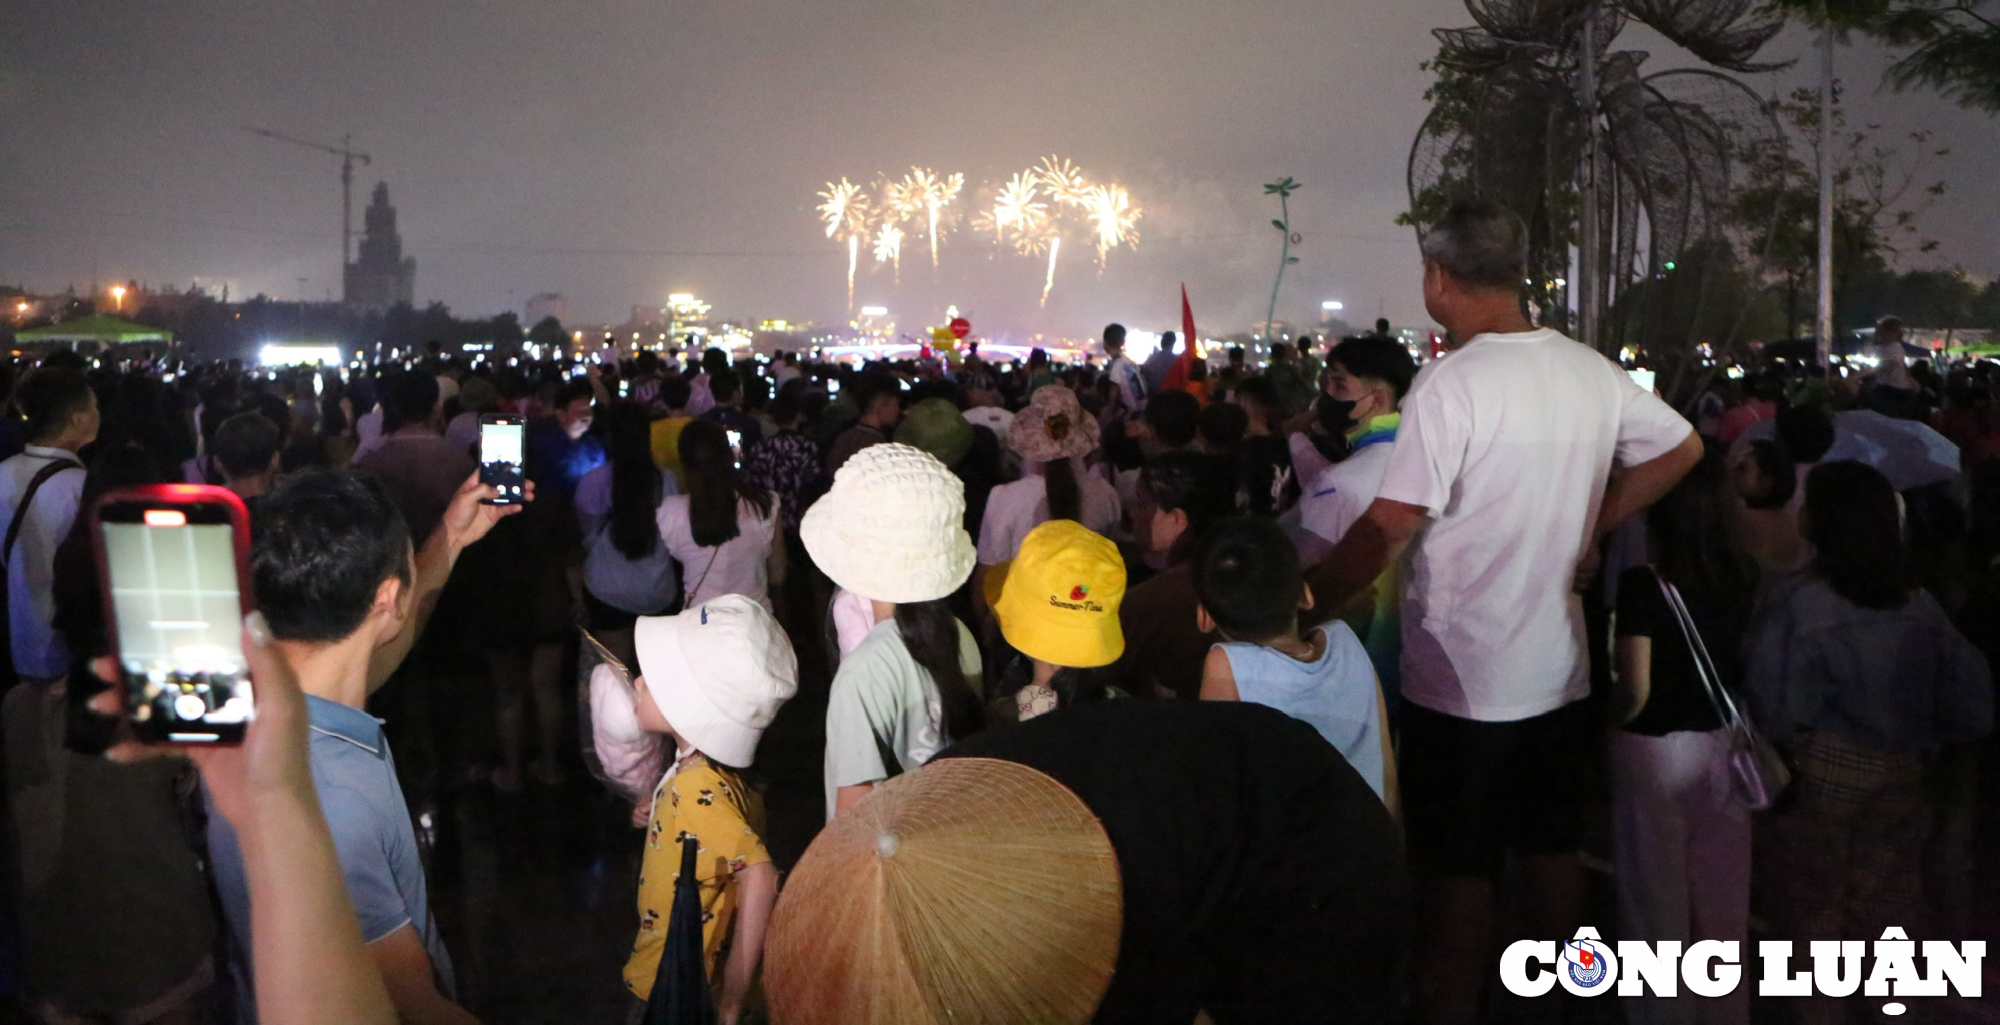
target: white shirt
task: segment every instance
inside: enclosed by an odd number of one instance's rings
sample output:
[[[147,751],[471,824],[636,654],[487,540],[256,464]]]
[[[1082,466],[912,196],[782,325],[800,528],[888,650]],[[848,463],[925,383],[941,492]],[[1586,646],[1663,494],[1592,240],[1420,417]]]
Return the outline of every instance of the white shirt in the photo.
[[[665,546],[682,566],[681,576],[688,590],[684,607],[691,608],[713,598],[729,594],[743,595],[772,610],[768,592],[767,562],[777,530],[778,502],[774,496],[769,514],[762,517],[748,500],[739,500],[737,508],[738,535],[718,547],[702,547],[694,542],[690,519],[690,496],[669,494],[659,506],[658,521]]]
[[[1305,481],[1298,505],[1300,525],[1329,544],[1339,542],[1374,501],[1380,490],[1394,444],[1393,440],[1385,440],[1365,446]]]
[[[1018,481],[992,488],[982,523],[978,549],[978,562],[984,565],[993,565],[1013,560],[1028,533],[1051,518],[1047,508],[1045,479],[1039,475],[1028,475]],[[1079,469],[1077,473],[1081,502],[1082,525],[1098,534],[1107,536],[1120,522],[1121,508],[1116,489],[1109,482]]]
[[[1433,711],[1482,721],[1510,721],[1541,715],[1585,696],[1588,687],[1581,602],[1571,591],[1574,569],[1585,550],[1614,460],[1631,467],[1671,452],[1693,432],[1687,421],[1607,359],[1551,329],[1530,332],[1481,335],[1421,371],[1402,407],[1402,420],[1378,496],[1426,509],[1433,520],[1408,553],[1403,606],[1403,695]]]
[[[383,425],[384,411],[382,406],[378,404],[357,418],[355,426],[358,440],[356,450],[350,459],[357,459],[380,447],[383,442]]]
[[[16,671],[23,677],[55,678],[70,672],[70,651],[53,624],[55,609],[53,585],[55,551],[70,532],[80,504],[86,473],[80,468],[61,470],[42,485],[26,515],[14,547],[8,552],[6,565],[12,658]],[[81,462],[73,452],[29,444],[22,453],[0,463],[0,541],[14,516],[30,481],[53,459]]]
[[[1127,410],[1136,415],[1145,408],[1147,383],[1138,366],[1127,357],[1120,355],[1112,359],[1106,371],[1107,375],[1119,389],[1121,399]]]

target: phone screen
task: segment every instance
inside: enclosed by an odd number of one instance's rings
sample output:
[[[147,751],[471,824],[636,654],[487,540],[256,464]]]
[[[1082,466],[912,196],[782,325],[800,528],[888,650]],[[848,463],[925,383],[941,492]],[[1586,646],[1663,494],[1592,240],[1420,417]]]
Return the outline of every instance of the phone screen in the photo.
[[[726,434],[733,456],[734,463],[737,469],[741,469],[742,463],[742,435],[738,430],[726,430]]]
[[[107,506],[100,516],[101,539],[129,716],[149,739],[179,742],[239,741],[244,726],[255,717],[254,696],[241,643],[243,617],[234,532],[226,507],[215,505],[164,506],[135,503]]]
[[[1656,376],[1655,371],[1648,369],[1634,369],[1626,371],[1631,379],[1643,390],[1650,392],[1654,391],[1656,384]]]
[[[519,504],[525,501],[524,448],[524,424],[520,417],[490,417],[482,420],[480,436],[481,482],[496,488],[500,494],[490,504]]]

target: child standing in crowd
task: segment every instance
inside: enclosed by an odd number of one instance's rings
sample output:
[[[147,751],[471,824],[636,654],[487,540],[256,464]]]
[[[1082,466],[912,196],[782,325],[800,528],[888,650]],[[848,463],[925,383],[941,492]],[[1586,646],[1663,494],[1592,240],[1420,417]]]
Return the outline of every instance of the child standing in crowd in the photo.
[[[1312,726],[1348,760],[1393,811],[1396,807],[1394,768],[1380,687],[1366,651],[1350,628],[1337,621],[1299,636],[1299,613],[1314,605],[1295,548],[1279,526],[1267,520],[1239,519],[1217,526],[1199,545],[1193,563],[1201,629],[1216,631],[1226,640],[1209,651],[1200,688],[1203,700],[1246,701],[1272,706]]]
[[[1734,694],[1741,682],[1740,647],[1758,583],[1756,564],[1736,543],[1731,522],[1736,512],[1719,452],[1713,451],[1647,514],[1653,562],[1627,571],[1618,583],[1617,680],[1609,754],[1612,783],[1613,855],[1623,935],[1658,941],[1747,941],[1750,897],[1751,813],[1731,792],[1730,739],[1697,668],[1690,642],[1663,593],[1663,582],[1676,587],[1726,688]],[[1627,1003],[1627,1018],[1636,1025],[1697,1020],[1692,998],[1666,999],[1651,996]],[[1701,1022],[1749,1022],[1748,987],[1700,1008]]]
[[[1211,525],[1234,513],[1234,484],[1228,464],[1212,455],[1180,450],[1151,458],[1140,473],[1131,526],[1142,548],[1167,564],[1165,569],[1131,589],[1119,612],[1126,645],[1119,673],[1124,690],[1136,697],[1198,698],[1204,657],[1219,637],[1199,629],[1191,560],[1195,544]]]
[[[625,986],[638,999],[631,1021],[640,1020],[658,973],[682,858],[681,838],[698,840],[697,877],[703,914],[703,952],[721,1024],[735,1025],[749,1004],[763,950],[764,929],[777,896],[778,875],[760,836],[763,817],[761,801],[736,772],[752,764],[758,742],[782,704],[797,692],[797,659],[783,630],[760,604],[741,595],[724,595],[672,617],[641,617],[634,632],[641,675],[635,684],[636,717],[640,728],[669,737],[676,746],[673,764],[655,790],[638,891],[639,933],[624,971]]]
[[[1004,677],[989,708],[989,718],[999,722],[1027,720],[1076,703],[1107,698],[1113,691],[1100,669],[1116,662],[1126,647],[1118,616],[1126,585],[1125,566],[1114,544],[1071,520],[1052,520],[1037,527],[1023,542],[994,610],[1005,639],[1027,659]]]
[[[980,651],[967,628],[953,616],[945,601],[965,583],[976,557],[963,525],[963,485],[936,458],[909,446],[887,442],[858,450],[840,469],[828,494],[806,512],[801,537],[813,561],[839,586],[868,601],[875,624],[860,645],[841,660],[831,685],[827,714],[824,782],[826,815],[830,819],[863,798],[880,781],[923,765],[945,747],[982,728]]]

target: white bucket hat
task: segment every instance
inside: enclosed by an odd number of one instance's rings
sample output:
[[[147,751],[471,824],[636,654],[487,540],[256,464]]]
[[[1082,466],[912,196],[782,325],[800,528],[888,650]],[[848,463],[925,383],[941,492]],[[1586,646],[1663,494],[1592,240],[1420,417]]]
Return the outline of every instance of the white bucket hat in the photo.
[[[916,448],[894,443],[874,445],[861,450],[840,467],[830,491],[806,512],[801,525],[801,538],[814,563],[838,585],[871,600],[900,604],[937,600],[951,595],[969,576],[976,561],[976,550],[963,525],[965,507],[963,483],[936,458]]]
[[[751,765],[758,741],[783,703],[797,691],[797,660],[789,640],[769,612],[750,598],[731,594],[714,599],[674,616],[638,618],[633,636],[642,674],[657,706],[677,736],[713,760],[739,769]]]

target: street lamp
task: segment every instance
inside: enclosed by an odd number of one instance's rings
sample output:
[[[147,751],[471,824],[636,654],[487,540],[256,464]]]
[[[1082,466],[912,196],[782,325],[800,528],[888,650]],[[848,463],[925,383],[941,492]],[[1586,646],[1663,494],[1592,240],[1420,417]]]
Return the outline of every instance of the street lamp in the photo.
[[[126,287],[122,285],[116,285],[111,288],[117,310],[122,312],[122,300],[127,291]]]

